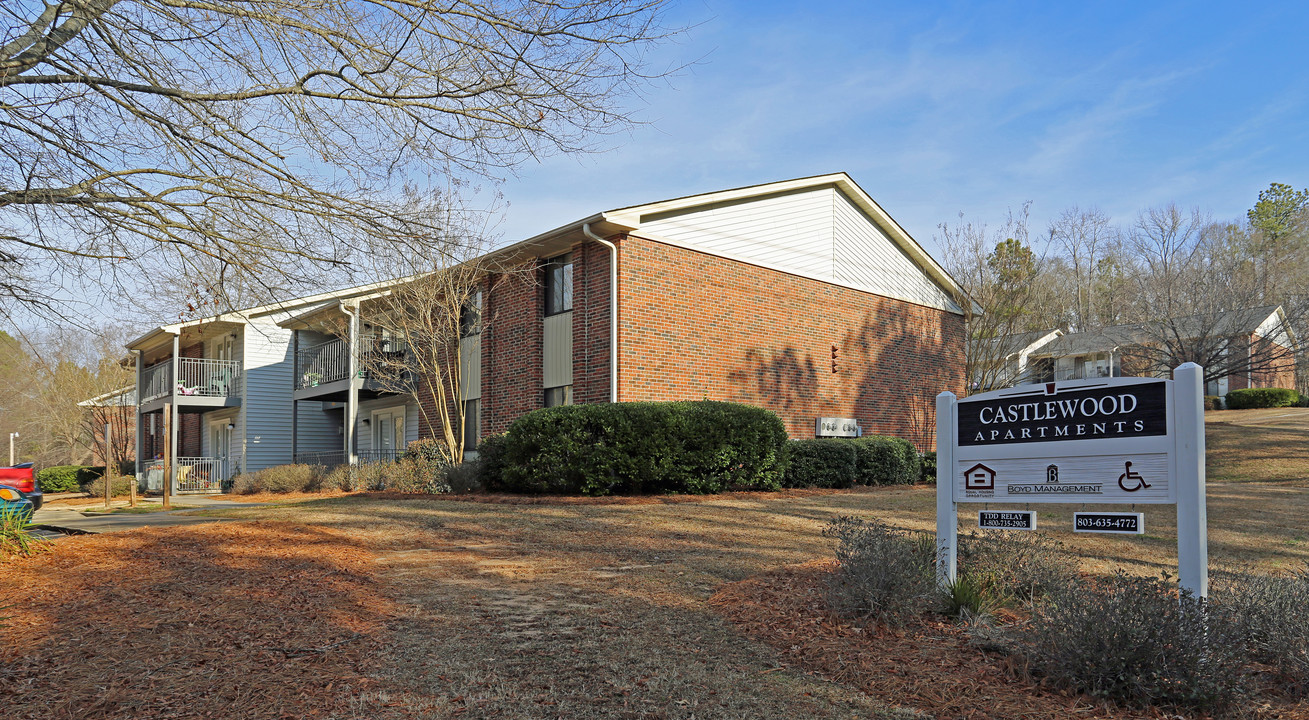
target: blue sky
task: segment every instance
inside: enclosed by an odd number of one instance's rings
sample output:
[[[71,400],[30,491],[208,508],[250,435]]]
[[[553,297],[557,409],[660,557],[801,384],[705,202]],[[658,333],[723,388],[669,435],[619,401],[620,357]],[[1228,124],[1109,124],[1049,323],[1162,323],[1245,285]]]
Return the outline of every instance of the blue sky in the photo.
[[[1309,3],[1053,2],[964,3],[756,2],[685,0],[671,8],[670,21],[694,26],[659,54],[664,63],[698,62],[632,105],[646,125],[607,140],[610,151],[580,158],[558,157],[525,166],[501,188],[510,207],[500,229],[506,241],[516,240],[605,209],[725,188],[844,170],[931,251],[937,224],[959,216],[998,225],[1007,209],[1032,200],[1032,232],[1041,235],[1050,219],[1069,206],[1096,207],[1123,223],[1144,208],[1169,202],[1205,208],[1217,219],[1239,219],[1271,181],[1309,186]]]

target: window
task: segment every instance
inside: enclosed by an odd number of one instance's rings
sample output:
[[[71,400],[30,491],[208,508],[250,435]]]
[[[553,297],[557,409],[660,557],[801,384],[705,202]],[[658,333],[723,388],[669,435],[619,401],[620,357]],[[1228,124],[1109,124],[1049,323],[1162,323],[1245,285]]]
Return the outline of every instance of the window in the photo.
[[[471,399],[464,402],[463,432],[464,452],[476,451],[478,443],[480,430],[480,399]]]
[[[460,329],[461,337],[468,337],[480,334],[481,330],[480,322],[482,311],[482,294],[481,289],[471,293],[462,306],[460,316]]]
[[[553,315],[573,310],[573,262],[571,253],[549,260],[545,266],[545,316]]]
[[[545,389],[545,407],[552,407],[573,404],[572,385]]]

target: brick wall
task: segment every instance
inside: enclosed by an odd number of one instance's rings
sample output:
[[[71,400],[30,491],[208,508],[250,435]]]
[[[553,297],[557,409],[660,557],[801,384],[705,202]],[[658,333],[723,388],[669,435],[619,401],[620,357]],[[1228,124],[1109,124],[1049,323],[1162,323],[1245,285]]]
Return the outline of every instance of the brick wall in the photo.
[[[610,250],[596,241],[574,246],[573,375],[573,397],[576,404],[607,402],[611,399],[610,346],[611,336],[610,313]]]
[[[619,400],[626,401],[712,398],[754,404],[772,409],[783,418],[792,437],[813,437],[816,416],[856,417],[868,433],[890,434],[910,439],[926,450],[934,441],[934,396],[942,390],[962,391],[964,322],[959,315],[803,278],[639,238],[627,238],[621,246]],[[838,373],[831,370],[831,346],[838,346]]]
[[[484,299],[484,326],[482,334],[482,435],[502,432],[512,420],[543,405],[542,334],[543,310],[539,269],[535,263],[519,271],[500,274],[490,277]]]

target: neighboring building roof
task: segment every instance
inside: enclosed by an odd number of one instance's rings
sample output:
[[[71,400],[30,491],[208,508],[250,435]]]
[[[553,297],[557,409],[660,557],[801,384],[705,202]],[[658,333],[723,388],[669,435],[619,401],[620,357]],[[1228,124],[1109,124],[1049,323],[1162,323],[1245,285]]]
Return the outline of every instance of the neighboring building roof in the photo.
[[[1280,306],[1270,305],[1222,312],[1216,316],[1198,315],[1177,318],[1165,326],[1161,323],[1144,324],[1140,323],[1111,326],[1096,331],[1065,334],[1042,346],[1031,354],[1046,357],[1064,357],[1114,351],[1120,348],[1146,342],[1160,337],[1175,335],[1182,339],[1206,336],[1227,336],[1252,334],[1267,324],[1270,319],[1282,312]]]
[[[136,406],[136,385],[129,385],[77,403],[78,407],[99,407]]]
[[[696,250],[958,313],[981,311],[961,287],[908,233],[845,173],[841,172],[687,196],[600,212],[490,252],[483,258],[511,260],[521,256],[543,256],[566,251],[573,243],[590,237],[626,234],[686,246]],[[733,249],[755,238],[732,237],[732,231],[703,222],[715,214],[730,216],[734,206],[808,194],[830,188],[837,193],[827,206],[826,237],[815,233],[815,229],[779,212],[743,230],[771,236],[757,243],[767,251],[744,256]],[[341,299],[354,299],[374,295],[419,276],[410,276],[252,307],[176,324],[162,325],[127,344],[128,349],[150,348],[184,328],[219,322],[243,323],[256,316],[300,310],[299,316],[310,315]],[[879,230],[879,238],[860,237],[857,215],[861,213]],[[691,230],[676,221],[694,215],[700,225]],[[885,252],[867,252],[881,241],[890,243]],[[812,247],[825,247],[826,254],[812,252]]]

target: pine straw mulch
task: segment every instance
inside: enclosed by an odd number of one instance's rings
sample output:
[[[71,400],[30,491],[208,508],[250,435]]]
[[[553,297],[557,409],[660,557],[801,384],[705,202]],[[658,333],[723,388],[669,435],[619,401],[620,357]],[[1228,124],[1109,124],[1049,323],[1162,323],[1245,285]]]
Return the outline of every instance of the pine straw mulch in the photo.
[[[1155,708],[1128,709],[1034,681],[1019,659],[985,652],[971,645],[963,628],[950,622],[930,620],[896,631],[859,627],[827,612],[822,589],[836,565],[834,560],[817,560],[767,573],[722,587],[708,602],[749,635],[774,647],[793,663],[851,687],[855,687],[888,704],[916,709],[940,720],[1042,719],[1115,720],[1193,717]],[[1259,707],[1258,717],[1284,720],[1309,720],[1309,704],[1290,701]]]
[[[350,697],[371,684],[364,669],[395,612],[371,574],[375,554],[342,533],[283,523],[234,523],[175,528],[149,528],[132,532],[61,539],[42,555],[0,563],[0,667],[0,714],[7,718],[307,718],[349,714]]]

